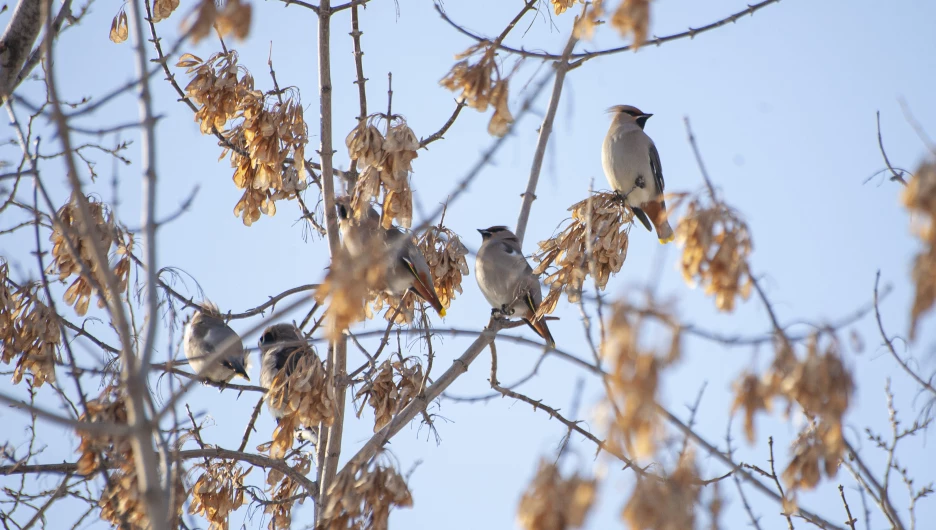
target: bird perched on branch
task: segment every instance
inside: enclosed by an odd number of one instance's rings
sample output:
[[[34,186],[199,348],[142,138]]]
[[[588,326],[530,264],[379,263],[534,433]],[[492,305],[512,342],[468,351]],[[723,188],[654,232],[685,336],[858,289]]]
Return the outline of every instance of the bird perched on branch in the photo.
[[[613,114],[612,122],[602,146],[602,162],[604,171],[610,185],[622,198],[640,222],[650,231],[655,227],[660,243],[668,243],[674,239],[674,233],[668,222],[666,208],[663,197],[664,181],[659,154],[652,139],[644,132],[644,126],[652,114],[645,113],[635,107],[627,105],[617,105],[607,111]]]
[[[500,313],[507,317],[516,316],[522,319],[541,337],[551,346],[555,347],[555,342],[544,319],[536,318],[536,313],[542,301],[541,285],[533,270],[524,257],[517,237],[504,226],[494,226],[484,229],[478,229],[484,241],[478,251],[475,263],[476,279],[481,290],[493,309],[492,314]]]
[[[267,327],[263,332],[259,341],[261,364],[260,385],[268,389],[272,388],[276,376],[284,369],[287,378],[294,372],[303,356],[310,355],[315,355],[309,348],[299,329],[291,324],[282,323]],[[315,425],[296,429],[299,440],[317,442],[318,436],[318,430]],[[267,398],[267,408],[278,424],[286,412],[284,408],[276,406]]]
[[[230,382],[237,375],[249,381],[248,371],[250,360],[243,346],[241,337],[220,318],[220,312],[215,304],[205,300],[202,309],[196,310],[190,322],[186,325],[183,337],[183,350],[192,370],[203,378],[216,383],[224,384]]]
[[[384,252],[387,263],[384,290],[393,296],[400,297],[410,290],[427,302],[442,316],[447,314],[436,292],[430,268],[425,258],[414,242],[412,235],[394,226],[384,230],[380,224],[380,215],[369,205],[365,214],[359,219],[355,217],[346,197],[337,201],[338,207],[339,229],[345,246],[352,258],[371,258],[378,252]]]

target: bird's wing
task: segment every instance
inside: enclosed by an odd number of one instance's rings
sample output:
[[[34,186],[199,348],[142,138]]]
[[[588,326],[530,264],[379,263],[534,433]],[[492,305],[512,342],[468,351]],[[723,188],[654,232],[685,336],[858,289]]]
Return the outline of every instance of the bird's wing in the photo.
[[[653,174],[654,180],[657,186],[659,194],[662,194],[664,190],[664,180],[659,153],[652,140],[649,141],[649,153],[651,169]]]
[[[231,345],[226,349],[233,356],[238,356],[242,358],[244,353],[243,346],[240,336],[229,327],[226,324],[206,326],[207,330],[203,338],[206,350],[209,354],[226,341],[231,340]]]

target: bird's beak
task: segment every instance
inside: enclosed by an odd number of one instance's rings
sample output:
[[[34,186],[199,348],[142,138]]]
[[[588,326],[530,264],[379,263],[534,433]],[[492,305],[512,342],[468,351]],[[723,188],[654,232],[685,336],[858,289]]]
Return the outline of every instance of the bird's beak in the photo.
[[[648,119],[654,115],[650,113],[646,113],[639,116],[645,119]]]
[[[250,380],[249,376],[246,371],[244,367],[241,364],[237,363],[234,366],[234,370],[236,374],[242,377],[249,382]]]

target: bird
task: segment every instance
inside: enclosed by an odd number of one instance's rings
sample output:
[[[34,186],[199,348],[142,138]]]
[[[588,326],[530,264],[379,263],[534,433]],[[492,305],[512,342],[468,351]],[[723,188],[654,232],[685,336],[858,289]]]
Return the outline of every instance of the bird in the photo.
[[[555,347],[555,342],[545,321],[535,315],[542,301],[541,285],[533,270],[524,257],[518,237],[504,226],[492,226],[484,229],[479,229],[483,242],[477,253],[475,264],[476,279],[483,294],[492,307],[492,314],[500,313],[506,316],[518,316],[552,347]]]
[[[652,231],[651,224],[655,227],[660,243],[668,243],[674,240],[674,233],[667,219],[666,205],[663,198],[664,182],[659,153],[653,141],[643,130],[647,121],[652,115],[629,105],[616,105],[607,110],[614,115],[611,125],[602,145],[602,163],[605,174],[610,184],[648,231]]]
[[[243,346],[241,337],[220,318],[220,312],[215,304],[209,301],[205,301],[202,308],[196,310],[192,318],[185,328],[183,338],[183,349],[192,371],[209,381],[224,384],[229,383],[236,375],[250,381],[248,371],[250,363],[249,357]],[[215,355],[223,347],[223,353]]]
[[[345,247],[353,259],[364,258],[374,253],[376,248],[386,252],[386,269],[384,291],[393,296],[400,297],[408,291],[412,291],[432,306],[442,318],[446,316],[446,311],[436,293],[430,268],[425,258],[416,245],[411,235],[395,226],[385,229],[380,226],[380,216],[370,205],[362,218],[356,219],[348,205],[348,200],[337,200],[340,233]]]
[[[293,373],[303,356],[315,354],[306,346],[306,342],[298,328],[292,324],[280,323],[265,328],[259,341],[261,365],[260,383],[263,387],[268,389],[272,387],[275,377],[284,369],[287,378]],[[318,429],[314,426],[307,426],[303,428],[296,428],[297,436],[302,440],[317,443],[318,435]],[[286,412],[284,408],[274,406],[271,400],[267,400],[267,408],[278,424]]]

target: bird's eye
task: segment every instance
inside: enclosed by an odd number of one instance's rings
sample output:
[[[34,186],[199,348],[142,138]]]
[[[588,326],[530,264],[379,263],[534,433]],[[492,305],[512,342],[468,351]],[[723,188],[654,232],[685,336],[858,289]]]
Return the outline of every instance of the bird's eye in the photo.
[[[264,334],[261,338],[260,343],[263,344],[268,344],[272,342],[273,342],[273,334],[270,332]]]

